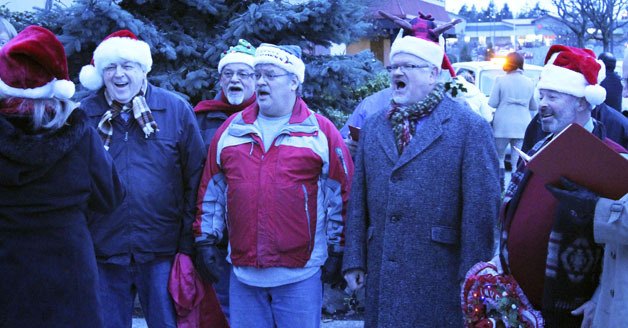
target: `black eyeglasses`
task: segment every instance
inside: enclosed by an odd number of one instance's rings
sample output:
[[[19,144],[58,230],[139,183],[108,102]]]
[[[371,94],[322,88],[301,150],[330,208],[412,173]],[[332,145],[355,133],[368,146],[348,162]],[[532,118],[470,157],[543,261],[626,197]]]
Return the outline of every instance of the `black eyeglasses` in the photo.
[[[254,73],[255,75],[256,80],[261,78],[263,76],[265,81],[272,81],[276,79],[278,77],[290,75],[292,73],[280,74],[275,74],[272,72],[261,71],[257,71]]]
[[[230,79],[235,75],[240,79],[248,79],[252,78],[255,74],[256,73],[249,73],[242,71],[232,72],[234,71],[223,71],[220,76],[226,79]]]
[[[391,65],[384,67],[388,70],[387,71],[391,73],[398,69],[399,69],[404,73],[412,69],[421,69],[431,67],[431,65],[420,65],[408,64],[398,65],[394,64],[396,65]]]

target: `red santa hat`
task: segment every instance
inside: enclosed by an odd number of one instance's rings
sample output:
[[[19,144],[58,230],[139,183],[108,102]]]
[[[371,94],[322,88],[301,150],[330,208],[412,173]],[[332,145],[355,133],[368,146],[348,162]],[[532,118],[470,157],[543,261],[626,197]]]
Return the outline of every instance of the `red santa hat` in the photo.
[[[42,27],[36,26],[29,26],[21,32],[0,49],[0,94],[4,96],[35,99],[44,99],[55,98],[65,100],[74,96],[75,84],[69,80],[66,56],[63,46],[52,32]]]
[[[539,89],[546,89],[568,94],[578,97],[584,97],[592,105],[598,105],[604,102],[606,95],[606,90],[598,84],[605,78],[605,68],[603,62],[597,60],[595,54],[592,50],[560,45],[554,45],[550,47],[545,59],[545,66],[541,74],[540,80],[536,87]]]
[[[139,40],[135,34],[128,30],[121,30],[113,33],[106,37],[98,46],[95,50],[91,64],[83,67],[80,72],[79,79],[82,85],[91,90],[99,90],[104,84],[102,75],[104,68],[113,63],[123,60],[138,63],[146,74],[151,71],[152,64],[152,60],[150,48],[146,42]]]

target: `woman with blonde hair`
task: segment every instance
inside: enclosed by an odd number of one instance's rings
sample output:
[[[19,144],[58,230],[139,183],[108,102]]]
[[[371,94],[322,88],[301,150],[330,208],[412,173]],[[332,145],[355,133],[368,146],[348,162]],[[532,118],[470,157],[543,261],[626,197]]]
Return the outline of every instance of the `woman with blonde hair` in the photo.
[[[17,32],[14,26],[5,18],[1,16],[0,17],[0,48],[5,45],[8,41],[17,35]]]
[[[523,74],[524,64],[524,59],[522,55],[513,51],[507,55],[503,69],[507,75],[497,78],[491,93],[488,104],[495,109],[492,125],[499,159],[500,159],[500,177],[503,186],[503,182],[505,167],[504,159],[507,145],[510,144],[511,148],[511,164],[513,171],[516,167],[519,155],[514,149],[514,147],[521,149],[526,128],[531,120],[531,112],[537,111],[537,105],[534,95],[534,82]]]
[[[74,85],[68,78],[67,64],[63,46],[51,32],[39,26],[29,26],[0,49],[0,269],[0,327],[101,327],[103,322],[97,291],[97,270],[92,240],[88,230],[87,213],[113,211],[123,198],[124,191],[112,162],[96,131],[86,123],[87,117],[82,111],[75,111],[76,105],[69,99],[74,93]]]

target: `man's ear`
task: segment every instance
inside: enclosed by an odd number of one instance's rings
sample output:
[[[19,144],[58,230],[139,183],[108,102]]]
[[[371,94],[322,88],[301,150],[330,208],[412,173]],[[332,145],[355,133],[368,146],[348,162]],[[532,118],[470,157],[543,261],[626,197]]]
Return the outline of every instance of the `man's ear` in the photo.
[[[298,78],[296,74],[291,74],[290,77],[291,77],[290,84],[292,92],[297,90],[299,86],[299,82]]]
[[[440,74],[439,73],[439,68],[435,66],[432,66],[430,69],[430,74],[429,76],[431,84],[435,84],[438,80]]]
[[[585,97],[582,97],[578,98],[578,111],[589,111],[593,109],[594,107],[587,101]]]

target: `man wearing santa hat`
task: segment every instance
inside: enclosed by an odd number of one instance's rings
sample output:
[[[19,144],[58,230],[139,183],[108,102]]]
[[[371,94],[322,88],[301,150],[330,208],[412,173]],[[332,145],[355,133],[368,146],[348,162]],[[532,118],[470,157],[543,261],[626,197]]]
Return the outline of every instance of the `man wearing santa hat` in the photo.
[[[587,327],[591,324],[598,295],[593,296],[598,284],[601,258],[601,249],[597,243],[606,241],[610,231],[621,227],[616,219],[611,219],[613,200],[603,199],[585,188],[563,178],[562,187],[546,186],[558,202],[558,210],[550,215],[553,219],[549,224],[552,233],[544,230],[547,222],[517,222],[510,219],[514,214],[501,218],[507,228],[502,232],[504,240],[502,252],[507,260],[511,272],[534,307],[541,310],[546,327]],[[532,155],[570,124],[578,124],[602,140],[610,147],[620,153],[627,153],[624,148],[606,137],[605,127],[592,117],[591,111],[595,106],[604,103],[606,92],[599,84],[604,74],[604,67],[591,50],[559,45],[553,45],[544,59],[546,63],[537,86],[540,95],[539,114],[542,130],[550,134],[531,148],[528,154]],[[534,188],[527,182],[529,174],[522,163],[513,175],[504,199],[504,213],[515,213],[520,210],[515,201],[525,188]],[[541,220],[541,215],[532,219]]]
[[[168,291],[168,277],[176,253],[192,254],[192,224],[194,217],[196,192],[205,155],[202,139],[191,107],[185,100],[171,92],[150,84],[146,79],[153,62],[148,44],[140,40],[130,31],[122,30],[109,35],[94,49],[93,64],[82,67],[79,77],[81,84],[94,92],[82,101],[80,106],[89,116],[91,124],[96,127],[107,149],[112,156],[127,187],[127,197],[116,211],[105,217],[92,217],[89,227],[93,237],[99,272],[100,296],[104,310],[106,327],[130,327],[135,295],[139,293],[139,298],[148,327],[176,327],[173,303]]]
[[[361,130],[356,157],[356,168],[350,198],[351,210],[348,216],[343,270],[350,289],[366,287],[365,327],[459,327],[463,324],[460,312],[460,285],[468,269],[475,263],[490,256],[493,250],[494,222],[497,215],[500,193],[497,156],[491,129],[487,122],[468,107],[447,95],[438,77],[445,60],[444,50],[433,30],[437,28],[428,16],[412,25],[419,33],[398,37],[391,46],[389,71],[391,80],[392,98],[367,119]]]

